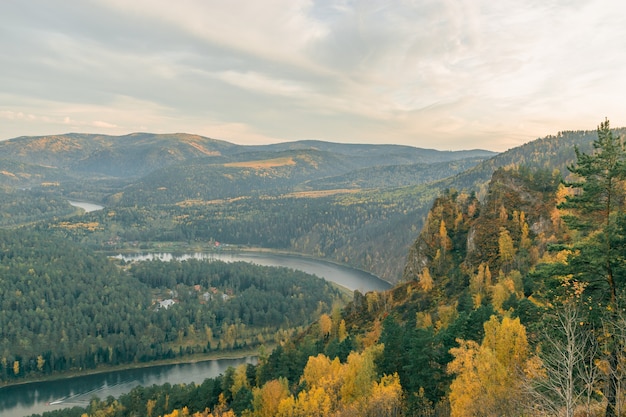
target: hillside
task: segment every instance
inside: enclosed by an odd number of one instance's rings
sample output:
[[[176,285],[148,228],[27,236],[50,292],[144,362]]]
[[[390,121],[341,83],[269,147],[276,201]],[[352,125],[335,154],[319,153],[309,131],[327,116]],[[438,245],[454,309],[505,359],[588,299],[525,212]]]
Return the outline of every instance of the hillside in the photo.
[[[113,136],[86,134],[71,134],[35,137],[22,137],[0,142],[0,153],[6,159],[49,167],[70,172],[97,177],[110,176],[119,178],[134,177],[145,174],[173,163],[184,161],[192,158],[218,156],[237,145],[195,135],[183,134],[161,134],[136,133],[123,136]]]
[[[271,158],[267,155],[291,150],[308,151],[318,151],[343,160],[347,163],[342,172],[352,169],[382,165],[396,165],[423,162],[451,161],[468,157],[490,157],[494,152],[478,151],[446,152],[410,147],[402,147],[390,145],[346,145],[327,142],[305,141],[274,145],[252,146],[242,146],[223,141],[183,133],[165,134],[136,133],[120,136],[68,133],[70,134],[33,137],[20,137],[0,142],[0,152],[3,160],[28,164],[37,169],[47,168],[58,170],[60,176],[76,175],[91,178],[111,177],[124,179],[139,177],[174,164],[178,164],[204,157],[205,161],[215,160],[219,163],[248,161]],[[37,186],[37,180],[27,181],[28,186]]]
[[[21,196],[28,202],[30,194],[43,193],[53,199],[68,198],[105,204],[117,215],[109,217],[97,213],[74,222],[98,221],[102,228],[85,232],[79,227],[69,231],[78,241],[105,249],[108,241],[217,240],[234,244],[278,248],[332,259],[369,270],[391,281],[398,280],[400,269],[381,262],[381,257],[388,256],[401,262],[419,226],[414,221],[422,216],[414,210],[423,210],[429,203],[420,199],[433,197],[433,193],[411,188],[397,192],[398,187],[427,183],[462,171],[493,155],[487,151],[446,152],[395,145],[350,145],[316,141],[307,141],[261,146],[242,146],[186,134],[162,135],[138,133],[119,137],[76,134],[15,139],[0,143],[0,150],[6,158],[0,161],[0,182],[14,195],[16,189],[27,189]],[[39,216],[21,214],[4,219],[4,225],[16,225],[26,221],[50,219],[46,211],[38,211]],[[402,230],[402,238],[389,236],[390,227]],[[67,205],[53,213],[66,215],[74,211]]]
[[[231,263],[190,260],[166,262],[154,261],[131,265],[119,265],[102,255],[62,238],[46,233],[22,229],[13,231],[0,230],[0,356],[0,387],[7,383],[63,372],[168,359],[202,353],[257,347],[265,340],[278,339],[311,322],[311,318],[329,311],[332,305],[343,302],[340,291],[321,278],[285,268],[263,267],[242,262]],[[94,229],[99,225],[86,222],[82,227]]]
[[[36,230],[92,243],[99,233],[133,233],[142,238],[151,234],[170,239],[179,233],[192,240],[206,232],[227,234],[252,241],[267,232],[266,241],[278,246],[293,245],[305,252],[335,249],[335,255],[348,257],[345,248],[367,255],[362,261],[383,260],[393,264],[393,252],[382,252],[403,236],[401,227],[423,212],[423,222],[405,253],[402,281],[386,292],[354,293],[350,303],[321,315],[317,321],[291,338],[284,338],[270,354],[261,356],[257,367],[243,365],[205,383],[174,388],[168,385],[135,390],[117,400],[93,401],[87,415],[192,415],[196,417],[225,416],[394,415],[398,416],[547,415],[618,415],[625,377],[619,370],[625,364],[623,299],[626,282],[626,207],[626,152],[621,137],[604,122],[594,136],[586,132],[570,132],[505,153],[453,177],[431,183],[386,189],[320,191],[314,198],[307,192],[239,197],[216,202],[192,201],[160,208],[120,206],[61,222],[40,223]],[[217,279],[221,276],[196,265],[162,265],[156,263],[128,269],[132,276],[153,289],[189,285],[197,279]],[[286,150],[281,159],[254,159],[256,169],[285,165],[285,156],[302,152]],[[473,189],[447,187],[456,178],[474,185]],[[21,306],[23,290],[9,292],[14,306]],[[495,165],[502,164],[482,184],[481,177]],[[300,235],[307,239],[285,241],[285,237]],[[514,158],[525,161],[523,166],[508,163]],[[17,282],[26,282],[31,274],[26,272]],[[175,390],[177,404],[168,402]],[[185,338],[184,325],[178,333]]]
[[[225,416],[299,416],[318,415],[451,416],[479,415],[486,410],[492,415],[545,415],[547,406],[561,411],[569,403],[542,388],[547,384],[564,389],[553,372],[564,372],[565,358],[577,365],[593,363],[596,370],[591,380],[595,395],[575,402],[578,411],[593,410],[587,415],[603,415],[605,378],[601,373],[608,354],[587,339],[561,340],[559,332],[567,337],[567,303],[562,297],[568,294],[584,307],[573,318],[576,331],[590,331],[594,319],[583,311],[597,304],[586,304],[579,292],[597,291],[572,285],[558,273],[546,273],[547,269],[577,267],[575,259],[562,249],[572,242],[572,234],[558,205],[564,196],[558,173],[546,175],[536,169],[498,169],[491,177],[482,200],[471,194],[449,190],[437,197],[428,213],[426,223],[412,247],[403,282],[384,292],[357,293],[345,308],[320,317],[316,323],[261,358],[259,366],[242,366],[200,385],[152,387],[149,391],[137,389],[115,401],[98,402],[92,410],[123,416],[154,411],[160,415]],[[555,354],[566,355],[568,346],[579,348],[580,356],[555,356],[562,362],[554,363]],[[180,407],[163,400],[176,391]],[[581,384],[584,376],[578,367],[571,377]],[[599,325],[598,331],[606,338],[606,323]]]
[[[159,167],[140,177],[111,178],[91,177],[76,179],[81,173],[70,168],[62,170],[56,178],[46,169],[46,180],[49,176],[56,181],[38,191],[56,198],[62,196],[103,203],[111,210],[75,218],[73,222],[96,221],[103,227],[92,232],[73,228],[68,235],[95,248],[108,249],[107,242],[166,241],[202,242],[215,240],[232,244],[281,249],[334,260],[369,271],[391,282],[397,282],[401,279],[407,254],[422,225],[432,201],[445,189],[476,191],[478,198],[484,198],[491,174],[499,167],[514,166],[518,164],[566,173],[566,166],[575,159],[573,148],[589,149],[594,137],[594,132],[565,132],[537,140],[481,161],[482,156],[462,159],[469,155],[484,155],[484,151],[442,152],[387,145],[349,145],[310,141],[252,147],[244,147],[196,137],[180,142],[178,136],[137,134],[125,142],[119,137],[114,148],[120,153],[124,143],[137,149],[150,148],[153,156],[166,144],[173,149],[184,146],[188,158],[181,161],[159,161]],[[147,170],[149,166],[143,157],[133,171]],[[196,150],[200,145],[219,153],[211,156]],[[14,216],[4,224],[19,224],[21,216]],[[91,152],[81,157],[97,166]],[[89,137],[77,136],[75,148]],[[199,145],[194,147],[187,144],[197,140]],[[10,187],[17,187],[16,181],[12,178]],[[431,162],[414,163],[425,158]]]

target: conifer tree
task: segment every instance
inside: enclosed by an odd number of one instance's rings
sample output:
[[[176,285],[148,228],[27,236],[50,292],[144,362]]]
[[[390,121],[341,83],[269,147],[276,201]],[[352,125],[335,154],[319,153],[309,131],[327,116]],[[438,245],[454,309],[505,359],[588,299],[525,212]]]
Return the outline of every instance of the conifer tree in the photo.
[[[610,128],[609,121],[605,120],[597,129],[598,138],[593,144],[593,152],[589,154],[582,153],[576,148],[576,164],[567,168],[579,179],[565,184],[573,190],[558,207],[567,211],[562,218],[568,227],[575,232],[570,254],[565,272],[571,276],[573,281],[585,283],[585,296],[592,301],[590,308],[597,312],[596,321],[611,320],[623,298],[623,291],[626,278],[626,269],[624,265],[626,258],[626,150],[622,141],[614,136]],[[606,417],[615,417],[617,381],[612,376],[603,391],[607,401]],[[609,365],[617,367],[616,358],[624,342],[609,334],[605,339]]]

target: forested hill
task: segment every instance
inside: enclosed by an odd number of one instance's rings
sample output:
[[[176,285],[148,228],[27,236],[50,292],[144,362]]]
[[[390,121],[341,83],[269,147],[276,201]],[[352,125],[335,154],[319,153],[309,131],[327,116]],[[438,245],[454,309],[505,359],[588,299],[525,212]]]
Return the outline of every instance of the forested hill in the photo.
[[[144,415],[211,417],[314,416],[538,416],[554,415],[619,416],[625,392],[624,353],[626,318],[623,309],[626,285],[626,150],[621,139],[613,137],[607,122],[598,130],[592,153],[576,153],[565,182],[559,169],[516,167],[498,168],[492,175],[481,199],[471,192],[444,189],[431,206],[424,225],[410,252],[403,282],[385,292],[356,293],[345,309],[325,314],[303,332],[276,347],[270,355],[261,357],[257,367],[243,365],[200,385],[154,387],[135,390],[117,400],[93,402],[86,411],[88,415],[119,416]],[[167,400],[176,394],[177,406]]]
[[[474,191],[483,199],[490,176],[499,167],[520,165],[541,168],[550,175],[555,168],[566,177],[567,165],[575,160],[574,145],[585,151],[590,148],[595,132],[562,132],[494,156],[483,151],[443,152],[390,145],[360,145],[310,141],[252,147],[244,147],[195,136],[138,134],[121,137],[91,137],[87,135],[15,139],[11,144],[1,144],[12,158],[28,159],[29,148],[57,150],[54,162],[45,152],[33,152],[40,162],[47,156],[46,167],[13,160],[0,160],[0,178],[7,188],[0,196],[1,225],[11,226],[42,220],[50,222],[49,229],[98,249],[120,248],[138,242],[148,248],[166,242],[182,242],[198,245],[213,241],[297,252],[342,262],[371,272],[390,282],[396,282],[401,278],[407,254],[421,227],[432,201],[445,189]],[[100,202],[108,210],[67,218],[75,211],[62,198]],[[115,164],[104,158],[97,163],[99,155],[115,155]],[[96,221],[98,228],[85,229],[82,225]],[[102,174],[106,168],[111,175],[139,175],[121,178]],[[22,151],[18,145],[22,140],[29,145]],[[76,171],[90,166],[93,171]],[[71,157],[60,156],[67,151]]]
[[[394,165],[436,161],[450,161],[472,157],[490,157],[493,152],[479,150],[454,152],[424,149],[406,146],[382,145],[346,145],[315,141],[303,141],[276,145],[244,146],[191,134],[161,134],[137,133],[121,136],[70,133],[70,134],[33,137],[21,137],[0,142],[0,153],[5,160],[41,167],[59,170],[59,175],[69,173],[98,178],[104,176],[119,178],[138,177],[170,165],[203,157],[205,164],[248,161],[273,158],[267,154],[275,154],[289,150],[317,150],[344,161],[343,173],[351,169],[382,165]],[[25,170],[20,182],[14,181],[20,177],[13,176],[13,184],[35,186],[38,181],[26,181],[29,171]],[[17,173],[0,165],[7,177]],[[265,156],[258,155],[265,152]]]
[[[21,229],[0,231],[0,385],[61,372],[176,358],[202,353],[257,347],[262,344],[281,341],[296,329],[309,324],[312,318],[329,311],[333,305],[343,299],[341,292],[319,277],[285,268],[263,267],[242,262],[234,263],[199,261],[146,262],[136,265],[116,265],[108,258],[67,240],[50,234]],[[86,223],[84,227],[97,227]]]
[[[493,152],[477,150],[452,152],[393,145],[340,144],[320,141],[304,141],[262,146],[241,146],[208,138],[183,134],[161,135],[138,133],[119,137],[77,134],[18,138],[0,143],[0,183],[6,191],[0,195],[0,225],[15,226],[40,221],[53,223],[48,228],[98,249],[110,250],[112,241],[118,247],[141,241],[146,248],[164,241],[200,244],[209,241],[279,249],[327,258],[368,270],[390,281],[398,280],[408,246],[415,237],[424,211],[434,194],[411,188],[460,173],[493,156]],[[108,207],[107,212],[67,218],[77,212],[62,198],[99,203]],[[98,222],[98,228],[86,229],[81,225]],[[51,207],[41,207],[46,198],[50,200]],[[398,194],[399,187],[410,187]]]
[[[145,174],[173,163],[199,157],[214,157],[238,146],[226,142],[188,134],[160,134],[136,133],[123,136],[113,136],[90,134],[72,134],[35,137],[22,137],[0,142],[0,152],[5,159],[57,169],[70,173],[95,176],[132,177]]]

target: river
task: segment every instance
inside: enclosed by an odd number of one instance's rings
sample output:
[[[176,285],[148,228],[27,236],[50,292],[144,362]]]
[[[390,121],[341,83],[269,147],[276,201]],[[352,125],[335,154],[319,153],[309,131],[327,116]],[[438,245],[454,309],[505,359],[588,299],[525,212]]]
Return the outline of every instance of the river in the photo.
[[[258,252],[227,252],[213,253],[193,253],[176,255],[169,253],[161,253],[118,255],[114,258],[130,261],[136,261],[158,259],[164,261],[194,259],[218,260],[226,262],[233,262],[242,261],[264,266],[286,267],[316,275],[346,288],[351,291],[358,290],[363,293],[370,291],[380,291],[392,288],[389,283],[367,272],[322,260],[293,255],[273,254]]]
[[[104,208],[103,206],[97,204],[85,202],[81,202],[71,201],[68,200],[69,204],[75,207],[82,208],[87,213],[94,211],[100,210]]]
[[[238,359],[224,359],[185,364],[160,366],[103,373],[63,379],[58,381],[31,383],[0,388],[0,417],[22,417],[37,413],[76,406],[85,406],[94,395],[104,400],[109,396],[118,397],[138,385],[147,386],[153,385],[199,382],[222,373],[230,366],[236,366],[242,363],[255,363],[255,358],[250,357]],[[131,261],[138,261],[151,259],[170,260],[200,259],[219,260],[227,262],[243,261],[265,266],[282,266],[314,274],[351,290],[368,291],[389,289],[390,284],[367,272],[320,260],[291,255],[240,252],[238,253],[195,253],[175,255],[169,253],[125,255],[117,255],[116,258]]]
[[[244,363],[256,364],[256,358],[250,357],[236,359],[223,359],[173,365],[164,365],[102,373],[64,379],[56,381],[31,383],[0,388],[0,417],[21,417],[37,413],[78,406],[84,407],[88,405],[91,398],[95,396],[103,400],[109,396],[118,397],[139,385],[145,386],[186,383],[200,383],[208,378],[215,377],[225,372],[228,367],[235,367]]]

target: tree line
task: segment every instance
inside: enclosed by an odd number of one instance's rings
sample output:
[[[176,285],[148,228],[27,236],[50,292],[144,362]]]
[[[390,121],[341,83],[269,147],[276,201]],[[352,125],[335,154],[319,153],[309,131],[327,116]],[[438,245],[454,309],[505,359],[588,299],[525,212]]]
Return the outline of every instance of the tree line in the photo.
[[[217,350],[234,349],[276,342],[341,300],[341,293],[321,278],[284,268],[263,267],[244,263],[229,264],[221,262],[190,261],[166,263],[159,262],[131,265],[116,265],[107,258],[66,240],[27,230],[2,230],[0,236],[0,380],[7,382],[31,376],[42,375],[74,369],[91,369],[99,366],[149,361]],[[172,305],[159,309],[159,300],[172,299]]]

